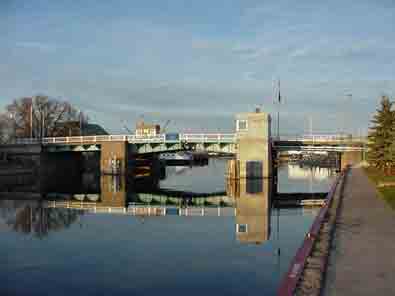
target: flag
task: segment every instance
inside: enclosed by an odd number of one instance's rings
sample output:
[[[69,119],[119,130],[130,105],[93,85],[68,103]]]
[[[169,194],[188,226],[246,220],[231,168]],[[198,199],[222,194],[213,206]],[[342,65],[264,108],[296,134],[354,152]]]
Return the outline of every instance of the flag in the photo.
[[[281,103],[281,99],[280,84],[280,79],[278,82],[278,103]]]

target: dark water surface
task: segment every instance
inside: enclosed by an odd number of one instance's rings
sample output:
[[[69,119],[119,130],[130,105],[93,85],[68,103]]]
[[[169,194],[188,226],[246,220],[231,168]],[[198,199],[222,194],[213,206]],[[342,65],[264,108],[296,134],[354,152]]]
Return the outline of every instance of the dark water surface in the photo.
[[[0,295],[215,295],[273,295],[282,275],[287,271],[290,261],[319,209],[270,209],[270,192],[268,183],[228,185],[224,180],[225,160],[211,160],[209,167],[177,168],[168,168],[166,179],[160,182],[160,189],[203,193],[228,192],[223,194],[202,199],[197,195],[190,198],[188,204],[178,202],[176,198],[135,192],[130,188],[126,189],[116,180],[101,180],[101,194],[64,196],[64,200],[47,201],[0,200],[0,276],[1,280]],[[332,177],[330,171],[315,171],[313,178],[307,169],[300,169],[287,166],[280,169],[280,192],[327,191]],[[83,209],[72,209],[66,207],[76,207],[81,200],[88,205]],[[90,200],[98,199],[95,208]]]

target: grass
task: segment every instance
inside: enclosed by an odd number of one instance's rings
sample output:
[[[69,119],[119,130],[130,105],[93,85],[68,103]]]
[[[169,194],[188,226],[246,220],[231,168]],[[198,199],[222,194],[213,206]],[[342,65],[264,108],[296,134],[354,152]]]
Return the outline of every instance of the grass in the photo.
[[[386,187],[380,188],[378,189],[381,194],[383,198],[390,206],[394,211],[395,209],[395,186],[391,187]]]
[[[381,171],[371,167],[367,167],[369,168],[365,168],[365,171],[368,176],[376,185],[376,186],[381,182],[395,182],[395,176],[393,175],[389,176],[385,175]],[[395,210],[395,186],[389,186],[385,187],[377,187],[377,189],[383,199],[389,204],[391,208]]]

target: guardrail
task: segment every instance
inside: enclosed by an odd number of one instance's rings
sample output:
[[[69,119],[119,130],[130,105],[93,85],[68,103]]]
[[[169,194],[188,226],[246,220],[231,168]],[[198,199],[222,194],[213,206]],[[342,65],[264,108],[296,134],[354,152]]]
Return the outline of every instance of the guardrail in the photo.
[[[289,141],[310,142],[335,142],[333,143],[342,142],[346,143],[353,142],[367,142],[367,138],[365,137],[356,137],[351,135],[337,134],[315,134],[311,135],[286,135],[280,136],[279,142],[280,141]],[[274,137],[273,138],[274,140],[278,140],[278,138]]]
[[[208,134],[180,134],[180,140],[186,142],[235,142],[236,140],[236,135],[234,134],[222,134],[210,133]]]
[[[280,283],[277,295],[282,296],[293,296],[295,291],[303,273],[304,268],[306,264],[307,260],[311,253],[318,236],[320,230],[333,200],[338,186],[341,179],[346,175],[347,169],[346,169],[337,177],[328,194],[324,205],[315,219],[301,246],[297,251],[292,261],[289,269]]]
[[[172,143],[176,142],[203,143],[214,143],[218,142],[231,143],[235,143],[238,135],[231,133],[183,133],[177,134],[170,134],[174,137],[167,137],[167,133],[149,137],[132,135],[107,135],[85,136],[59,137],[49,137],[41,139],[33,139],[29,138],[17,139],[13,142],[16,144],[42,144],[46,145],[53,144],[82,143],[92,143],[118,141],[127,141],[130,143]],[[328,135],[322,134],[318,134],[314,135],[294,135],[280,136],[280,138],[272,137],[272,141],[297,142],[315,142],[320,143],[324,142],[331,143],[350,143],[354,142],[358,143],[368,141],[363,137],[356,137],[341,135],[336,135],[332,134]]]
[[[152,136],[148,137],[132,135],[109,135],[87,136],[59,137],[51,137],[40,139],[29,139],[31,138],[17,139],[13,142],[16,144],[45,144],[43,145],[56,144],[81,143],[95,143],[102,142],[123,141],[131,143],[167,143],[182,142],[213,143],[220,142],[231,143],[235,142],[235,134],[222,134],[218,133],[198,134],[188,133],[190,134],[175,134],[177,137],[167,138],[165,133],[157,136]]]
[[[93,213],[98,213],[121,214],[136,216],[167,216],[165,215],[180,216],[235,216],[236,214],[235,208],[231,207],[218,207],[220,206],[206,207],[196,206],[182,207],[159,205],[153,205],[149,206],[141,204],[132,203],[125,207],[121,206],[104,206],[94,202],[62,201],[47,201],[44,207],[51,208],[64,208],[69,209],[82,210]]]

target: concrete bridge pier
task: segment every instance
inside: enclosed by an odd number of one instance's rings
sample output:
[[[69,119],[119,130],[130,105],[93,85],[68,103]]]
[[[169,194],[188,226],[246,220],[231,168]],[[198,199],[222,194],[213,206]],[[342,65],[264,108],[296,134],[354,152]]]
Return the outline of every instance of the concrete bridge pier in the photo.
[[[271,132],[271,119],[269,114],[258,111],[254,113],[245,113],[237,114],[236,117],[237,157],[239,173],[238,178],[272,178],[272,157]]]
[[[118,142],[105,142],[101,143],[101,147],[100,166],[101,174],[106,175],[126,175],[129,161],[128,160],[129,150],[128,152],[129,144],[125,141],[120,141]]]
[[[100,179],[101,190],[100,199],[100,206],[115,207],[121,207],[123,208],[127,206],[127,180],[123,176],[115,175],[102,175]]]
[[[262,243],[268,240],[270,236],[271,206],[271,179],[267,178],[261,179],[257,178],[253,179],[251,178],[245,179],[228,179],[226,191],[227,195],[235,200],[236,212],[236,236],[239,241],[243,243],[252,243],[257,244]]]
[[[361,151],[347,151],[341,153],[340,168],[342,170],[348,165],[354,165],[360,163],[363,159],[363,152]]]

